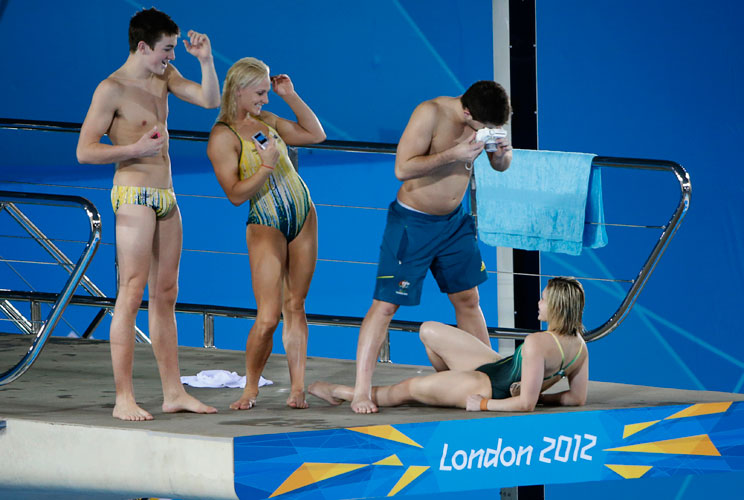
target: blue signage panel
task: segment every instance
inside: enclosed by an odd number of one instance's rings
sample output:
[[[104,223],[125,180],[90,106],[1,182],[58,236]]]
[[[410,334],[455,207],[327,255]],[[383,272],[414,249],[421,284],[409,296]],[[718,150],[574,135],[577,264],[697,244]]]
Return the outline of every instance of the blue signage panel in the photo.
[[[744,470],[744,403],[721,402],[679,406],[546,414],[395,425],[385,425],[307,432],[240,437],[234,439],[236,492],[240,498],[337,499],[432,494],[527,485],[660,477]]]

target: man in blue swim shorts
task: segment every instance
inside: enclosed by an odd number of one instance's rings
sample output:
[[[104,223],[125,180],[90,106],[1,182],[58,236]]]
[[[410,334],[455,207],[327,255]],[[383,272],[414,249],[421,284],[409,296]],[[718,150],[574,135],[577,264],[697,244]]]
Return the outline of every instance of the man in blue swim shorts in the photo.
[[[470,181],[473,161],[483,151],[484,143],[476,141],[476,131],[483,128],[497,128],[506,123],[511,112],[508,95],[502,86],[492,81],[478,81],[460,97],[440,97],[421,103],[414,111],[398,145],[395,164],[395,175],[403,183],[390,207],[381,248],[373,303],[365,317],[360,330],[357,351],[356,380],[351,408],[355,413],[369,413],[379,411],[371,398],[372,374],[389,324],[400,305],[417,305],[420,301],[422,284],[428,269],[432,272],[442,292],[447,294],[455,309],[458,327],[490,345],[486,324],[480,306],[477,286],[486,280],[486,271],[479,251],[473,218],[463,210],[461,203]],[[492,168],[504,172],[510,165],[512,153],[506,138],[498,138],[496,150],[487,152]]]

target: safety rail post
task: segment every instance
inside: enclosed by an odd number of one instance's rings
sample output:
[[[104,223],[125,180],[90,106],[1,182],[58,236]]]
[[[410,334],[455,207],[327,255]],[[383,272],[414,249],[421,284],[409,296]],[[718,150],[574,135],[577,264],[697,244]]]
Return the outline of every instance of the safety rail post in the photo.
[[[32,329],[33,333],[37,334],[40,330],[42,321],[41,314],[41,303],[33,299],[30,303],[30,312]]]
[[[209,313],[203,313],[203,323],[204,345],[205,348],[215,348],[214,333],[214,315]]]

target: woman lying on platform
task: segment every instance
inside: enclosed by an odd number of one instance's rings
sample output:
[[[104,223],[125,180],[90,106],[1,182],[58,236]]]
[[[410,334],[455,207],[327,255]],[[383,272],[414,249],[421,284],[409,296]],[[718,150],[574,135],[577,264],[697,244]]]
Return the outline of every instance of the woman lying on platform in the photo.
[[[466,332],[438,322],[424,322],[419,332],[428,355],[437,373],[411,378],[390,386],[373,387],[372,398],[377,406],[395,406],[411,402],[419,402],[427,405],[464,408],[470,411],[532,411],[538,403],[550,405],[577,406],[585,404],[588,384],[588,354],[583,337],[582,314],[585,300],[583,286],[573,278],[557,277],[549,281],[538,304],[538,319],[548,323],[548,330],[528,335],[512,356],[504,358]],[[310,393],[335,405],[353,399],[353,387],[315,381],[308,389]],[[559,393],[541,394],[564,377],[568,377],[569,389]]]

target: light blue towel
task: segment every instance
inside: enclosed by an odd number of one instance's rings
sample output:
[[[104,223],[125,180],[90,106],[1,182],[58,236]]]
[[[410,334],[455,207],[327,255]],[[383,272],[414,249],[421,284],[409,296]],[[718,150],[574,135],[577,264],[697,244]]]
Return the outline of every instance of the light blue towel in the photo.
[[[606,246],[607,240],[605,226],[586,222],[604,223],[600,169],[591,166],[594,155],[590,154],[524,150],[514,150],[510,168],[504,172],[497,172],[492,169],[484,153],[475,160],[476,194],[479,238],[488,245],[580,255],[583,247],[596,248]]]

